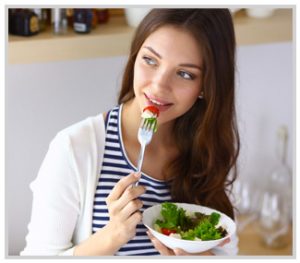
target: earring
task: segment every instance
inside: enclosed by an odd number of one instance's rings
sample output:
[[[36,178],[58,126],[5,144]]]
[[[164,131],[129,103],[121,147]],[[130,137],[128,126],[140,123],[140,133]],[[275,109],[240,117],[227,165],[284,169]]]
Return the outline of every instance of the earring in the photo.
[[[202,90],[200,94],[198,97],[198,99],[203,99],[204,95],[204,92]]]

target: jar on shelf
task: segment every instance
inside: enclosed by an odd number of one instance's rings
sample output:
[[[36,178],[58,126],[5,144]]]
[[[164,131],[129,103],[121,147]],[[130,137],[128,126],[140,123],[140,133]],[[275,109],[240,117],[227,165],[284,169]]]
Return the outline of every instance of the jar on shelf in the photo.
[[[35,35],[39,33],[39,21],[38,17],[32,10],[28,9],[9,9],[9,33],[14,35],[25,36],[31,36]]]
[[[108,22],[109,18],[110,14],[109,16],[109,10],[107,9],[96,9],[97,19],[99,24],[104,24]]]
[[[38,16],[39,24],[39,28],[40,32],[45,30],[47,26],[48,16],[48,14],[47,9],[39,8],[35,8],[31,10]]]
[[[92,23],[93,13],[92,9],[74,9],[74,15],[73,19],[74,21],[73,27],[75,32],[80,33],[88,33],[91,31],[92,27]]]

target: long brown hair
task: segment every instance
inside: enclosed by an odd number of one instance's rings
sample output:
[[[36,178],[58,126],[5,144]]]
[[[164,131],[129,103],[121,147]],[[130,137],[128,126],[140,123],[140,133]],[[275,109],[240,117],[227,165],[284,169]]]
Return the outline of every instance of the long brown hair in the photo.
[[[234,30],[230,12],[226,9],[153,9],[144,19],[137,29],[133,40],[127,65],[125,69],[123,80],[118,102],[123,103],[134,97],[133,85],[134,65],[137,55],[143,43],[149,35],[163,25],[173,25],[190,32],[198,43],[204,57],[204,70],[203,85],[204,99],[198,99],[191,109],[175,121],[174,132],[178,150],[180,154],[165,167],[164,172],[170,179],[171,194],[174,201],[200,204],[214,208],[225,213],[233,218],[234,216],[233,207],[227,195],[237,175],[236,162],[240,146],[235,114],[235,96],[234,92],[235,84],[235,50],[236,46]]]

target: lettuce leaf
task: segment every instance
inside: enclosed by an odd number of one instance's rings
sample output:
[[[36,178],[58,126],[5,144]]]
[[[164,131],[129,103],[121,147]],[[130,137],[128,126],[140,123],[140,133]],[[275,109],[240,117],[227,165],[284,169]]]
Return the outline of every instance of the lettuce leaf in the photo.
[[[181,208],[178,208],[175,204],[167,202],[166,202],[162,204],[162,208],[161,213],[163,220],[158,220],[155,222],[159,227],[164,228],[173,229],[177,229],[178,227],[187,223],[186,221],[188,220],[185,214],[185,210]]]
[[[198,238],[202,240],[213,240],[221,238],[227,234],[226,230],[221,227],[217,228],[216,227],[219,222],[221,215],[218,213],[214,212],[208,215],[202,213],[196,212],[193,217],[186,216],[186,211],[182,208],[177,207],[177,205],[169,202],[162,203],[161,215],[163,219],[156,219],[155,223],[158,227],[163,228],[174,230],[181,235],[182,239],[190,240],[194,240]]]

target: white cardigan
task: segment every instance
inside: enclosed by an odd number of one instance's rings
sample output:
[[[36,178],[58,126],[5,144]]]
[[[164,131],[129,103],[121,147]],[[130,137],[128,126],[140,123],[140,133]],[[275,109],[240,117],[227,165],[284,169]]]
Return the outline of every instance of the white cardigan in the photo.
[[[51,143],[49,149],[40,169],[36,180],[31,183],[30,187],[33,193],[33,202],[31,220],[28,226],[29,233],[26,238],[26,246],[20,255],[73,255],[74,246],[86,239],[92,234],[92,216],[94,196],[103,155],[105,140],[105,128],[102,114],[94,117],[91,117],[72,126],[58,133]]]
[[[105,126],[103,116],[104,115],[100,114],[77,123],[59,132],[50,144],[49,149],[39,171],[37,178],[31,183],[30,187],[33,193],[33,203],[32,207],[31,220],[28,226],[29,231],[26,237],[26,246],[20,255],[37,255],[41,256],[50,255],[73,255],[74,250],[74,246],[88,238],[92,233],[92,221],[94,196],[102,162],[105,140]],[[237,254],[237,238],[235,235],[230,243],[221,248],[214,249],[214,253],[220,255],[233,255]]]

